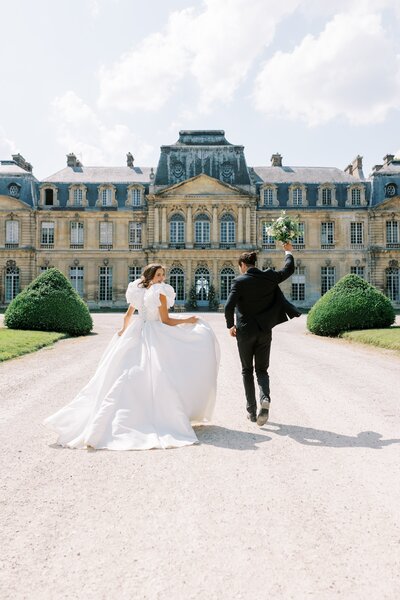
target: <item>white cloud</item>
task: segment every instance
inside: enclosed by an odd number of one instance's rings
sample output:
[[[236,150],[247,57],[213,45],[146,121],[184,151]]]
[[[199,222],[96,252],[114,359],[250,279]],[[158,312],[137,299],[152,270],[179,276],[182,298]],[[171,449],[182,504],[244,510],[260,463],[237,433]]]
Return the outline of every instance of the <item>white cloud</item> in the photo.
[[[137,46],[125,54],[113,65],[100,69],[100,90],[99,107],[104,108],[116,108],[129,111],[140,109],[158,111],[178,89],[178,84],[190,76],[199,86],[197,108],[206,111],[216,102],[229,102],[240,84],[244,81],[255,59],[273,39],[276,25],[299,5],[300,0],[287,0],[278,4],[273,0],[253,0],[250,6],[246,0],[204,0],[202,10],[197,12],[191,7],[171,14],[162,32],[151,34]]]
[[[268,115],[288,116],[294,119],[300,118],[312,125],[326,122],[336,117],[345,117],[353,124],[365,124],[384,121],[390,109],[399,108],[400,88],[400,63],[395,44],[384,29],[379,15],[361,13],[357,11],[335,15],[318,37],[307,35],[291,53],[278,52],[265,64],[256,80],[254,98],[256,107]]]
[[[139,160],[139,164],[143,164],[154,148],[144,143],[126,126],[121,124],[114,124],[110,126],[104,124],[98,114],[73,91],[68,91],[62,96],[55,98],[53,105],[52,119],[56,129],[57,140],[66,152],[74,152],[82,158],[83,165],[101,165],[124,164],[125,159],[124,152],[132,151],[135,157]]]

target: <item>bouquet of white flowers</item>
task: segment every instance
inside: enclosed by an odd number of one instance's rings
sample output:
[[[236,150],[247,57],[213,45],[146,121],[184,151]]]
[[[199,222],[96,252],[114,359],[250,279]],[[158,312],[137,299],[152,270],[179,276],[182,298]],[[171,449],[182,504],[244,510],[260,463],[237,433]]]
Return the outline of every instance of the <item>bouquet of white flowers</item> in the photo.
[[[299,224],[297,221],[293,220],[287,215],[285,211],[281,211],[281,216],[277,219],[272,221],[272,225],[267,228],[268,235],[272,236],[276,240],[281,242],[284,244],[298,237],[301,232]]]

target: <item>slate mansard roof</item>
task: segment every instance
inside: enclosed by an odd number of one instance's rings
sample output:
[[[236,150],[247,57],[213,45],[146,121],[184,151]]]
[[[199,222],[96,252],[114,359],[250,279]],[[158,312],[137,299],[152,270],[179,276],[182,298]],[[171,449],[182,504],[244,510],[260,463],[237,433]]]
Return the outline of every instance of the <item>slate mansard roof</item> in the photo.
[[[360,183],[360,179],[347,173],[339,168],[331,167],[322,167],[270,166],[262,166],[258,167],[253,167],[251,170],[254,175],[253,180],[257,183],[291,184],[292,183],[316,184],[331,183],[333,184],[342,183],[347,185]]]
[[[0,160],[0,195],[10,196],[10,186],[14,184],[18,186],[19,192],[17,196],[11,196],[22,201],[32,207],[37,206],[38,190],[38,180],[33,176],[32,172],[25,169],[20,166],[13,160]]]

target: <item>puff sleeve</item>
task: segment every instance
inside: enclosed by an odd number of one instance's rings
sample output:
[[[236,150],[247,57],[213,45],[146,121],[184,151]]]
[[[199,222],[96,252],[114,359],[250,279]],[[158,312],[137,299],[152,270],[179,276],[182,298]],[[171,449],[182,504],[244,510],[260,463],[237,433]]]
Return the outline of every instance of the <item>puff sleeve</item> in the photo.
[[[145,294],[144,301],[146,308],[153,309],[157,308],[161,306],[160,297],[160,293],[166,296],[168,309],[174,305],[175,297],[175,292],[173,288],[169,284],[163,283],[158,283],[153,285],[147,289]]]
[[[138,286],[141,281],[140,278],[130,283],[129,283],[128,287],[126,291],[126,299],[128,304],[133,305],[136,309],[142,303],[142,299],[144,288],[139,288]]]

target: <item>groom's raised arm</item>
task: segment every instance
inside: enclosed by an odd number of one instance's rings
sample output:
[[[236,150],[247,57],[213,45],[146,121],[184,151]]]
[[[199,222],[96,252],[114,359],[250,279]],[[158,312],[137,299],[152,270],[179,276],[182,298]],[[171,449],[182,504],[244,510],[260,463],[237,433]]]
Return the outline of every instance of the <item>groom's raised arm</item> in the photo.
[[[232,285],[230,293],[226,302],[224,311],[226,320],[227,328],[230,329],[235,325],[234,320],[234,310],[237,303],[238,297],[239,296],[237,282],[234,281]]]

